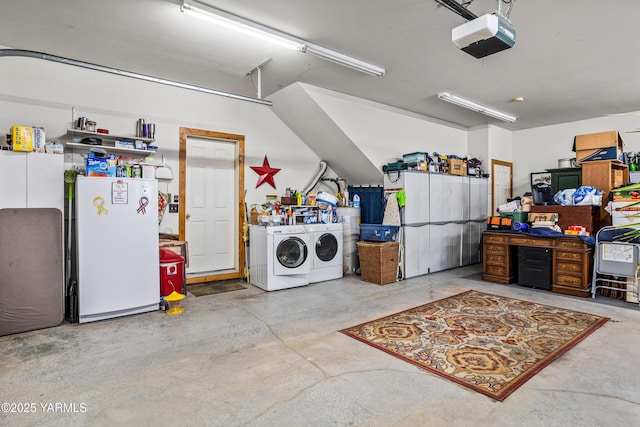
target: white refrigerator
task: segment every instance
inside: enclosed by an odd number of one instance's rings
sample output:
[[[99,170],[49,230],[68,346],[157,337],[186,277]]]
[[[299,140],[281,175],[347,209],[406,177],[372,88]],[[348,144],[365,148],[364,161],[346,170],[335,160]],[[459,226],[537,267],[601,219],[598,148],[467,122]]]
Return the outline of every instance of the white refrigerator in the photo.
[[[156,179],[87,177],[78,176],[76,182],[75,204],[76,218],[78,308],[79,322],[82,323],[157,310],[160,301],[158,226],[158,188]]]

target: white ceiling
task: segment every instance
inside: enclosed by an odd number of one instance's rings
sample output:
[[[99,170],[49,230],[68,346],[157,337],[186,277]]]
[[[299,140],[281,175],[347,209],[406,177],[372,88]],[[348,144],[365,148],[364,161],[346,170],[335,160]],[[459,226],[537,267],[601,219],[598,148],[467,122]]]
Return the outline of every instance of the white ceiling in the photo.
[[[451,40],[451,29],[467,21],[431,0],[204,0],[211,5],[316,44],[353,56],[387,69],[383,78],[372,77],[315,57],[288,50],[220,28],[180,12],[178,0],[3,0],[0,44],[9,48],[32,50],[253,97],[258,93],[247,73],[266,60],[272,60],[263,67],[262,94],[263,98],[294,82],[302,82],[371,100],[468,127],[491,123],[514,130],[640,110],[640,55],[637,50],[640,31],[637,21],[640,10],[637,0],[601,1],[515,0],[510,19],[518,32],[515,47],[479,60],[457,49]],[[507,124],[438,100],[439,91],[449,91],[518,116],[516,124]],[[469,9],[477,15],[494,12],[495,0],[474,0]],[[524,97],[524,103],[512,103],[513,97]]]

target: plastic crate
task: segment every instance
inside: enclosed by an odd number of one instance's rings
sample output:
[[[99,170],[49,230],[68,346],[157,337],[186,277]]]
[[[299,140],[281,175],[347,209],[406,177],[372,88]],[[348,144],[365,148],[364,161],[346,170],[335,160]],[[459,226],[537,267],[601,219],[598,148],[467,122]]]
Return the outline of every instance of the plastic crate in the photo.
[[[397,234],[400,226],[387,225],[379,224],[360,224],[360,241],[387,242],[391,242],[396,240]]]
[[[411,165],[419,163],[426,163],[427,161],[428,153],[424,152],[415,152],[413,153],[403,154],[403,161],[408,164]]]

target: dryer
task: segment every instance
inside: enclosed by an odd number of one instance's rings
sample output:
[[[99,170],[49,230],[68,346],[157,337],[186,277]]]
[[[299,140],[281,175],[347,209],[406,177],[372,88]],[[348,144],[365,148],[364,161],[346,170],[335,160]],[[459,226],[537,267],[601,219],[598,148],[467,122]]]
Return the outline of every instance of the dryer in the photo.
[[[335,279],[343,277],[343,224],[339,223],[330,223],[328,224],[307,224],[305,226],[310,235],[312,251],[311,258],[311,269],[309,279],[311,283]]]
[[[310,237],[303,225],[285,226],[271,226],[267,227],[252,225],[250,229],[250,283],[267,291],[271,291],[307,285],[310,283],[309,276],[311,269],[311,250]]]

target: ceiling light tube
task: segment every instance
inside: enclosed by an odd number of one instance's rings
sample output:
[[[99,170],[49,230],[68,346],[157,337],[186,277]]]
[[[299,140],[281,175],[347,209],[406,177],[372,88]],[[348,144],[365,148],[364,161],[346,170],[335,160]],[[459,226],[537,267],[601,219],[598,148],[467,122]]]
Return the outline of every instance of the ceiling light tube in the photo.
[[[438,92],[438,98],[440,99],[471,110],[477,112],[508,122],[512,123],[516,122],[516,117],[494,109],[460,97],[447,92]]]
[[[182,0],[180,8],[182,12],[189,14],[218,25],[277,44],[284,47],[301,52],[311,54],[370,75],[381,76],[385,75],[385,69],[348,56],[343,54],[311,43],[238,16],[210,6],[197,0]]]
[[[345,55],[317,45],[310,44],[306,44],[303,50],[305,52],[350,68],[378,77],[384,76],[385,72],[385,69]]]
[[[181,11],[204,20],[251,36],[259,38],[292,50],[303,51],[304,42],[267,27],[220,10],[194,0],[182,0]]]

